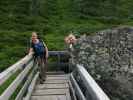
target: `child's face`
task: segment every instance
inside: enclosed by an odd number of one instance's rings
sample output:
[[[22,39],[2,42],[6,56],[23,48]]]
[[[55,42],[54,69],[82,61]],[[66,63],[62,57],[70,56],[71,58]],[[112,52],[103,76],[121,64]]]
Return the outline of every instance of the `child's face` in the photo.
[[[37,35],[32,35],[32,40],[33,42],[36,41],[37,37]]]

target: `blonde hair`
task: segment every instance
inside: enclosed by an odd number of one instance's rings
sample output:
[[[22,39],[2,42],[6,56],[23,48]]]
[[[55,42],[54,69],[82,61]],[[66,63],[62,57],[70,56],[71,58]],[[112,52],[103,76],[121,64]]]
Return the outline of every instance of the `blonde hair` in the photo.
[[[32,36],[38,36],[36,32],[32,32]]]
[[[67,44],[72,44],[76,42],[77,41],[76,37],[72,34],[70,34],[66,37],[64,38],[66,39],[64,39]]]

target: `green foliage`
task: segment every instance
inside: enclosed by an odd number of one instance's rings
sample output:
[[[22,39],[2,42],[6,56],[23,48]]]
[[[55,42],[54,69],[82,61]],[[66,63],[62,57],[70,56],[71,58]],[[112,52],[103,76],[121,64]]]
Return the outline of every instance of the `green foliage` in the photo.
[[[64,37],[70,33],[70,32],[74,32],[76,35],[87,34],[107,28],[119,25],[123,25],[124,24],[129,25],[133,25],[133,21],[132,20],[133,16],[132,11],[133,1],[131,0],[1,0],[0,3],[0,37],[1,35],[0,44],[0,72],[2,71],[10,65],[14,63],[19,59],[23,57],[27,51],[27,47],[29,40],[32,31],[37,31],[41,36],[44,40],[48,46],[49,50],[62,50],[65,48],[64,43]]]
[[[73,2],[74,6],[72,7],[76,8],[77,16],[79,16],[81,18],[88,18],[88,16],[105,17],[110,17],[125,18],[132,16],[132,11],[133,1],[131,0],[73,0]]]
[[[21,71],[18,71],[15,73],[10,77],[9,78],[6,82],[5,81],[3,85],[2,83],[0,90],[0,94],[2,94],[3,93],[6,88],[7,90],[7,88],[15,79],[20,72]]]
[[[1,72],[21,58],[26,55],[27,52],[29,47],[29,41],[31,34],[32,30],[38,32],[41,37],[45,41],[47,45],[49,50],[63,50],[65,49],[64,42],[64,37],[70,33],[71,32],[72,32],[76,35],[88,34],[89,35],[96,31],[120,25],[129,25],[133,26],[133,0],[0,0],[0,72]],[[2,87],[0,91],[1,94],[9,84],[14,80],[16,76],[12,76]],[[15,92],[11,99],[15,98],[17,92]],[[56,59],[54,58],[50,58],[49,61],[53,61]],[[21,86],[19,86],[16,91],[20,90]]]
[[[4,70],[5,68],[10,66],[10,65],[14,63],[19,59],[23,57],[27,51],[27,49],[26,51],[28,43],[31,33],[29,32],[21,32],[23,33],[12,31],[0,31],[1,38],[0,41],[0,64],[1,62],[0,67],[0,72]]]
[[[65,46],[64,41],[64,36],[57,34],[48,34],[44,37],[47,37],[43,40],[45,40],[50,51],[51,50],[63,50],[64,48],[64,44]]]

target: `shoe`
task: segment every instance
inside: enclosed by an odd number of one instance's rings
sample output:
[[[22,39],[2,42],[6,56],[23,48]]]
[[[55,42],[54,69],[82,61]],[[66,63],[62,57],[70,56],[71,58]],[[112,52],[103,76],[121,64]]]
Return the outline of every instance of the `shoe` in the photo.
[[[40,84],[43,84],[45,82],[42,80],[40,80]]]

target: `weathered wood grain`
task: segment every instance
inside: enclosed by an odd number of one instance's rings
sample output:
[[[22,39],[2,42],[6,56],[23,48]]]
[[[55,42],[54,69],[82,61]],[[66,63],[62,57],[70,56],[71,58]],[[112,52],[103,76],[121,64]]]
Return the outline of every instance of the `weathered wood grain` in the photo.
[[[33,93],[32,92],[31,100],[71,100],[70,92],[69,89],[70,89],[69,84],[69,78],[67,74],[66,75],[64,74],[58,74],[61,72],[50,72],[50,75],[47,76],[46,81],[42,84],[37,84]]]
[[[31,100],[67,100],[66,95],[53,95],[49,96],[33,96],[32,95]]]
[[[52,76],[54,77],[47,77],[47,80],[68,80],[68,77],[56,77]]]
[[[36,86],[36,89],[58,89],[69,88],[68,84],[66,83],[62,83],[64,84],[40,84]]]
[[[18,76],[10,85],[2,94],[0,97],[0,100],[8,100],[10,97],[14,92],[19,85],[23,80],[29,71],[32,67],[33,65],[33,61],[28,64],[28,65]]]
[[[66,89],[45,89],[43,90],[35,90],[32,94],[33,96],[37,96],[50,95],[64,95],[70,90]]]
[[[68,80],[48,80],[44,83],[51,84],[49,83],[53,84],[51,83],[56,84],[68,83]]]
[[[0,74],[0,86],[12,75],[18,70],[23,68],[21,67],[25,66],[23,65],[26,64],[31,58],[32,60],[32,57],[33,53],[32,53],[28,55],[23,58],[16,63],[10,67],[6,69],[6,70],[1,73]]]

